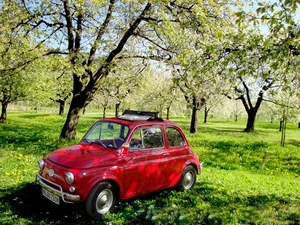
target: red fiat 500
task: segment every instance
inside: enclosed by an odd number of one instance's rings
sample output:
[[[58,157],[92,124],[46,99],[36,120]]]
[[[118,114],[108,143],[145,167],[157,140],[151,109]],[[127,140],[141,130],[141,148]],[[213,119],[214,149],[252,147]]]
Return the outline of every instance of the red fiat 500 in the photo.
[[[97,121],[89,130],[82,139],[79,144],[63,148],[52,152],[48,157],[38,161],[39,169],[36,179],[42,188],[42,195],[59,205],[61,201],[69,203],[85,202],[86,211],[92,217],[96,219],[109,211],[113,211],[117,199],[123,200],[155,191],[173,187],[181,191],[191,189],[196,181],[196,177],[201,171],[202,166],[197,155],[193,153],[181,129],[176,123],[158,118],[158,113],[150,112],[126,110],[120,117],[108,118]]]

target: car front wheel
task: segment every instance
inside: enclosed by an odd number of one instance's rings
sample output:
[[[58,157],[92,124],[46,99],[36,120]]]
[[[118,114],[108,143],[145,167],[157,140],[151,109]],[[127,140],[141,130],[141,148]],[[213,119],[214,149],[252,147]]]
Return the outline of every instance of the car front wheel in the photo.
[[[193,166],[189,165],[184,170],[181,179],[177,185],[176,189],[179,191],[182,191],[191,189],[194,185],[196,181],[196,170]]]
[[[96,185],[92,190],[89,196],[86,201],[86,210],[89,216],[90,216],[95,219],[99,219],[105,214],[108,212],[112,212],[114,208],[116,201],[116,195],[114,187],[108,182],[101,182]]]

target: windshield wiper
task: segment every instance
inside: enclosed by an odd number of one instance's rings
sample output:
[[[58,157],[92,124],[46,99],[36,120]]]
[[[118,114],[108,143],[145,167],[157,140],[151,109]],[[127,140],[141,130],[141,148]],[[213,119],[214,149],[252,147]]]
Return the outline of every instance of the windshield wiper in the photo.
[[[90,144],[91,142],[89,139],[85,138],[81,140],[85,142],[86,142]]]
[[[107,146],[102,143],[103,142],[98,139],[94,139],[96,140],[92,140],[94,141],[101,144],[103,147],[107,148]]]
[[[89,139],[85,138],[81,140],[90,144],[93,143],[101,144],[103,147],[107,148],[108,147],[104,144],[98,139]]]

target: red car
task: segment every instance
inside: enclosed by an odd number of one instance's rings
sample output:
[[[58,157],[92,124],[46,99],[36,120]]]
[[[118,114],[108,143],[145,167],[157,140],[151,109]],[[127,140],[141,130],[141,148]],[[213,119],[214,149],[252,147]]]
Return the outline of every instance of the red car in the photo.
[[[39,169],[36,178],[37,183],[42,187],[42,194],[51,201],[60,204],[60,202],[73,203],[85,202],[86,212],[96,220],[109,211],[113,211],[117,199],[122,200],[175,186],[179,190],[187,190],[192,188],[196,181],[196,176],[201,173],[202,166],[197,155],[193,153],[181,129],[176,123],[159,118],[157,112],[150,112],[126,110],[121,116],[99,120],[92,126],[82,139],[79,144],[63,148],[52,152],[48,157],[38,161]]]

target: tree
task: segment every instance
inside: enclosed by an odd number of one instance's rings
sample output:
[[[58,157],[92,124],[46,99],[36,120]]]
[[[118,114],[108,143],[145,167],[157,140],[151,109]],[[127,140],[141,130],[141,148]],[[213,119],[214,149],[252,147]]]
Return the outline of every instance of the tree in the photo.
[[[239,117],[242,113],[242,110],[239,106],[238,102],[234,100],[234,107],[232,111],[232,114],[234,118],[234,121],[237,122],[238,120],[238,115]]]
[[[221,65],[222,56],[221,58],[220,55],[213,55],[216,53],[210,52],[208,54],[207,49],[202,49],[195,50],[196,54],[184,56],[186,58],[178,65],[173,65],[173,76],[174,84],[180,89],[183,94],[187,104],[192,108],[192,114],[190,128],[190,133],[196,133],[198,129],[198,113],[207,102],[217,96],[221,96],[222,91],[225,87],[222,76],[223,76],[223,69]],[[215,46],[214,49],[218,49]]]
[[[44,78],[42,70],[38,71],[42,74],[38,76],[36,64],[32,64],[31,68],[27,67],[27,63],[28,63],[30,59],[36,57],[37,52],[32,52],[28,51],[31,45],[21,38],[16,38],[16,35],[13,39],[7,39],[6,42],[2,41],[2,48],[0,62],[1,67],[0,72],[0,100],[2,109],[0,119],[1,122],[5,122],[7,118],[7,108],[10,103],[18,101],[26,98],[27,100],[34,99],[42,99],[37,96],[37,92],[41,94],[41,91],[38,92],[36,88],[38,83],[41,88],[41,83]],[[2,32],[2,38],[4,35]],[[19,50],[22,49],[22,52]]]
[[[0,119],[3,123],[7,118],[7,108],[10,103],[22,100],[30,101],[36,105],[42,104],[48,102],[51,95],[51,75],[47,71],[50,67],[51,62],[47,61],[46,63],[40,58],[41,54],[44,50],[44,45],[35,46],[35,41],[29,36],[24,37],[24,33],[20,30],[15,28],[20,20],[24,19],[22,10],[14,5],[12,1],[2,1],[0,16],[1,29],[0,38],[0,101],[2,106],[2,110]]]
[[[222,95],[221,96],[219,92],[215,92],[217,93],[211,93],[211,95],[206,100],[204,107],[204,116],[203,123],[207,123],[208,119],[209,112],[211,112],[215,109],[224,105],[224,101],[226,97]],[[224,112],[224,109],[222,109],[220,110]]]
[[[193,16],[180,20],[179,26],[182,31],[176,33],[171,41],[173,45],[176,45],[176,57],[170,61],[173,69],[174,85],[180,89],[185,97],[187,103],[192,111],[190,133],[196,133],[198,125],[198,112],[213,95],[219,93],[221,96],[223,88],[226,88],[223,82],[225,73],[228,62],[226,57],[227,53],[224,49],[234,33],[236,33],[234,24],[235,16],[228,2],[224,1],[213,5],[203,5],[201,13],[201,18]],[[236,2],[237,8],[239,3]]]
[[[145,62],[133,59],[129,60],[125,59],[122,62],[118,63],[118,65],[115,69],[111,77],[110,76],[111,90],[111,94],[115,101],[115,116],[118,116],[121,104],[125,101],[128,96],[133,92],[141,85],[140,81],[144,71],[148,66]]]
[[[188,74],[188,76],[186,76],[187,72],[180,73],[180,70],[177,70],[177,78],[179,75],[179,81],[178,79],[177,84],[179,88],[183,94],[188,105],[192,107],[192,114],[190,128],[190,133],[196,133],[198,129],[198,113],[203,106],[205,105],[207,100],[212,92],[216,90],[212,87],[212,83],[211,80],[207,79],[207,77],[203,75],[202,76],[200,75],[199,77],[195,79],[192,75],[193,74]],[[198,79],[201,76],[202,80]]]
[[[143,71],[147,68],[147,64],[142,63],[144,62],[139,62],[135,59],[124,59],[116,64],[112,72],[105,80],[101,85],[100,90],[95,94],[96,103],[102,105],[103,109],[103,117],[107,116],[106,115],[106,109],[114,107],[115,109],[115,116],[119,115],[120,108],[126,100],[141,84],[141,80],[143,75]]]
[[[229,54],[230,61],[229,74],[233,74],[228,81],[233,84],[234,91],[239,95],[236,99],[241,100],[248,115],[247,125],[244,131],[248,132],[254,130],[255,117],[267,93],[271,94],[271,89],[280,86],[285,81],[284,74],[287,70],[286,66],[287,58],[290,58],[289,47],[288,43],[292,43],[291,40],[285,39],[288,33],[285,27],[290,27],[289,23],[293,24],[292,14],[284,14],[287,12],[293,12],[294,9],[288,10],[284,13],[285,5],[289,4],[289,0],[284,3],[274,4],[270,7],[258,2],[259,8],[255,11],[259,14],[247,14],[244,12],[237,13],[240,18],[238,20],[239,30],[238,34],[234,37],[234,42],[228,46],[226,50]],[[263,25],[267,24],[271,33],[264,32],[262,33],[259,26],[261,22],[269,21]],[[260,13],[264,14],[260,17]],[[272,33],[276,30],[276,34]],[[255,104],[253,102],[255,98]]]
[[[140,80],[140,84],[136,92],[139,95],[135,97],[136,107],[140,110],[151,110],[159,112],[162,117],[165,111],[166,113],[166,118],[168,120],[172,104],[175,108],[175,104],[181,104],[182,95],[178,89],[174,88],[171,75],[160,68],[152,69],[151,68],[146,72],[145,72],[143,76]],[[175,109],[173,111],[175,114]],[[183,108],[182,107],[177,108]]]
[[[46,60],[48,65],[49,63],[49,71],[52,75],[53,80],[51,80],[52,85],[51,86],[51,91],[54,96],[50,98],[53,101],[59,104],[59,110],[58,114],[63,115],[65,111],[65,108],[67,100],[69,99],[72,94],[72,81],[71,77],[70,68],[68,67],[67,60],[65,57],[61,57],[58,55],[51,55],[47,57],[45,57],[45,62]]]
[[[250,90],[248,86],[245,81],[241,78],[242,88],[243,89],[238,89],[240,88],[236,87],[236,92],[241,94],[240,95],[237,99],[241,100],[244,106],[248,116],[246,128],[243,130],[246,132],[250,132],[254,131],[254,126],[257,113],[260,107],[263,100],[264,92],[272,88],[273,83],[273,79],[266,79],[265,83],[259,91],[256,101],[255,106],[254,103],[253,105],[251,99],[252,101]]]
[[[113,99],[111,95],[111,85],[109,81],[109,79],[106,79],[101,86],[97,94],[95,95],[94,100],[90,105],[93,106],[97,105],[96,106],[99,110],[102,105],[103,110],[102,117],[102,118],[106,118],[106,113],[107,109],[112,107],[113,105]]]
[[[2,110],[0,120],[2,122],[6,121],[7,117],[7,108],[10,103],[16,102],[21,100],[25,100],[30,101],[37,106],[41,104],[45,104],[50,101],[49,97],[52,94],[50,85],[51,75],[47,74],[39,61],[35,61],[35,62],[31,64],[30,68],[16,65],[17,60],[9,60],[7,64],[2,65],[6,68],[0,72],[0,101],[2,105]],[[8,59],[10,54],[10,49],[2,58],[2,64]],[[27,58],[23,59],[17,59],[20,60],[27,60]]]
[[[297,44],[297,32],[295,28],[295,22],[294,17],[297,7],[296,1],[291,1],[287,0],[268,4],[259,2],[255,14],[251,10],[247,11],[243,7],[239,8],[236,14],[236,25],[238,25],[238,29],[231,29],[227,37],[228,42],[224,41],[219,50],[224,53],[223,62],[223,68],[227,70],[224,80],[231,84],[235,92],[238,96],[235,100],[241,100],[247,113],[248,117],[247,123],[245,131],[253,131],[256,114],[267,92],[279,85],[282,81],[286,81],[283,76],[286,63],[286,58],[290,58],[291,55],[299,55]],[[268,27],[269,35],[267,31],[261,32],[261,22]],[[223,94],[232,99],[234,98],[228,94],[231,90],[223,90]],[[255,98],[255,105],[253,102]]]
[[[167,46],[157,40],[163,41],[167,35],[163,28],[167,25],[171,28],[180,15],[185,16],[185,12],[192,14],[202,6],[196,2],[184,2],[182,3],[158,1],[154,3],[142,1],[132,4],[125,1],[118,2],[114,0],[107,2],[87,1],[77,1],[63,0],[49,1],[43,0],[34,4],[24,1],[13,1],[17,6],[22,8],[26,17],[19,24],[18,28],[22,26],[26,33],[38,31],[39,36],[38,40],[47,45],[51,45],[56,49],[46,54],[63,54],[68,56],[69,61],[72,73],[73,84],[72,97],[67,118],[60,135],[63,138],[74,139],[76,135],[76,128],[78,123],[80,112],[87,105],[91,102],[95,94],[100,87],[104,79],[108,76],[115,65],[115,59],[122,53],[128,57],[138,56],[139,58],[158,59],[166,59],[170,57],[166,52],[172,52]],[[135,47],[135,51],[128,51],[126,44],[130,41],[136,43]],[[95,60],[100,57],[102,59],[100,63],[95,64]]]

